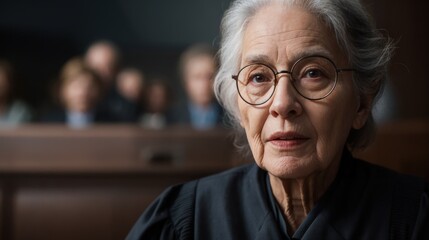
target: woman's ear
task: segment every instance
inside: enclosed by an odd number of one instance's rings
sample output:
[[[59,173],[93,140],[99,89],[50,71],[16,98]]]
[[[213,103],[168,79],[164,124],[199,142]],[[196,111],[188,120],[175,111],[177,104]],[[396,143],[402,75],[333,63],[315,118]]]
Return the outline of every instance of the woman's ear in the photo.
[[[361,97],[360,100],[359,106],[358,106],[356,114],[352,124],[353,129],[357,130],[363,127],[365,124],[369,116],[370,116],[373,99],[369,97]]]

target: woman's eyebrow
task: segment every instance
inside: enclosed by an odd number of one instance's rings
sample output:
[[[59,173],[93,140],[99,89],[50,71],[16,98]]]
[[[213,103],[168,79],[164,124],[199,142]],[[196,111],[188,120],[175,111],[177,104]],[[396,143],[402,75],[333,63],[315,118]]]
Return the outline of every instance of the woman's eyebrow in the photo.
[[[311,56],[316,56],[314,55],[326,57],[330,59],[333,59],[333,55],[326,49],[317,47],[318,48],[306,48],[301,50],[294,54],[292,58],[290,58],[294,61],[296,61],[301,58]]]
[[[250,55],[245,57],[247,58],[244,58],[244,64],[263,63],[267,63],[271,62],[271,58],[269,56],[262,54],[259,54],[255,55]]]
[[[301,58],[311,56],[316,56],[314,55],[326,57],[330,59],[333,59],[333,55],[325,48],[319,47],[315,47],[317,48],[305,48],[294,53],[290,54],[289,63],[290,64],[292,64]],[[252,54],[250,55],[245,57],[243,63],[245,65],[257,63],[270,64],[270,65],[275,63],[272,63],[272,58],[265,54]]]

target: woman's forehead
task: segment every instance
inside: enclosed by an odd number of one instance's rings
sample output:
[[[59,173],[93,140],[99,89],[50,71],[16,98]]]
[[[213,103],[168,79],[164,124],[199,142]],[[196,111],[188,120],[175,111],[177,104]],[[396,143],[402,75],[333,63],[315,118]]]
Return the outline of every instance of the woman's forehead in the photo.
[[[274,61],[288,59],[292,61],[304,56],[313,55],[320,55],[335,59],[340,50],[335,37],[331,30],[316,16],[309,12],[301,8],[293,7],[286,8],[282,6],[278,7],[274,5],[270,5],[259,10],[250,20],[244,32],[242,54],[242,63],[263,62]]]
[[[287,6],[275,4],[271,4],[258,9],[249,20],[247,27],[251,27],[252,31],[262,34],[272,35],[279,34],[283,32],[292,32],[299,36],[301,31],[311,30],[315,32],[321,32],[321,29],[324,24],[316,15],[301,7],[293,6]]]

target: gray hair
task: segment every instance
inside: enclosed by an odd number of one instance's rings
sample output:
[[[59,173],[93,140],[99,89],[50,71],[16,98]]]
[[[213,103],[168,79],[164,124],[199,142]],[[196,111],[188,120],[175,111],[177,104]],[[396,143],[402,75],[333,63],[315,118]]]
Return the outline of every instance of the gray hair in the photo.
[[[356,70],[353,75],[354,83],[361,99],[373,99],[372,105],[366,107],[371,110],[387,78],[387,68],[393,53],[393,43],[381,35],[368,14],[359,0],[236,0],[226,12],[221,25],[222,34],[221,47],[219,51],[220,67],[214,83],[215,93],[219,101],[225,109],[232,125],[237,130],[236,143],[240,147],[249,148],[245,137],[244,130],[240,125],[240,115],[238,110],[236,86],[230,75],[237,73],[240,67],[241,45],[245,29],[252,16],[264,6],[274,3],[281,3],[287,6],[299,6],[314,14],[326,23],[335,34],[338,44],[347,56],[352,68]],[[375,133],[375,123],[371,112],[368,119],[362,128],[358,130],[351,130],[347,142],[350,149],[365,148],[371,141]]]

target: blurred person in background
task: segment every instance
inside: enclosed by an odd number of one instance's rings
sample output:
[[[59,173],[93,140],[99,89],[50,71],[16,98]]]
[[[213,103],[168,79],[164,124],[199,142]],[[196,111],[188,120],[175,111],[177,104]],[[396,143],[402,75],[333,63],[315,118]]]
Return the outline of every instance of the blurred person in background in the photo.
[[[59,79],[58,94],[57,98],[59,102],[59,108],[52,111],[42,117],[42,122],[49,123],[64,123],[73,128],[80,128],[87,127],[94,123],[109,122],[110,118],[96,110],[97,103],[99,102],[102,90],[102,82],[96,73],[86,66],[84,61],[80,57],[75,57],[68,61],[64,66],[61,71]]]
[[[23,102],[19,100],[15,99],[14,92],[14,80],[13,67],[8,61],[0,59],[0,127],[8,127],[24,123],[32,120],[32,114],[29,107]]]
[[[213,83],[217,68],[217,63],[214,50],[209,45],[203,44],[197,44],[191,46],[181,55],[179,65],[179,70],[184,88],[187,96],[186,102],[179,105],[176,109],[175,118],[174,120],[176,123],[189,125],[196,129],[209,129],[221,124],[223,120],[223,109],[218,103],[214,95],[213,88]]]
[[[171,118],[169,110],[170,105],[171,101],[171,93],[170,88],[165,80],[161,78],[156,78],[151,81],[147,87],[146,92],[144,99],[144,112],[140,119],[140,125],[143,127],[155,129],[161,129],[171,123]]]
[[[143,95],[145,87],[145,78],[143,72],[135,68],[125,68],[119,72],[115,82],[116,86],[116,92],[112,98],[109,104],[110,111],[115,114],[114,115],[118,122],[127,123],[136,123],[142,113],[143,104],[142,103],[143,99]]]
[[[87,50],[84,57],[85,62],[88,66],[90,68],[98,74],[103,83],[104,87],[107,89],[113,86],[114,80],[119,69],[120,55],[119,50],[113,43],[106,40],[101,40],[91,44]]]
[[[85,63],[90,69],[96,73],[101,80],[102,84],[101,100],[98,106],[97,106],[100,112],[107,116],[108,114],[111,122],[120,122],[121,118],[120,116],[121,112],[115,112],[116,108],[115,107],[118,96],[118,94],[115,83],[118,72],[120,68],[120,50],[113,42],[106,40],[100,40],[91,44],[88,48],[84,56]]]

